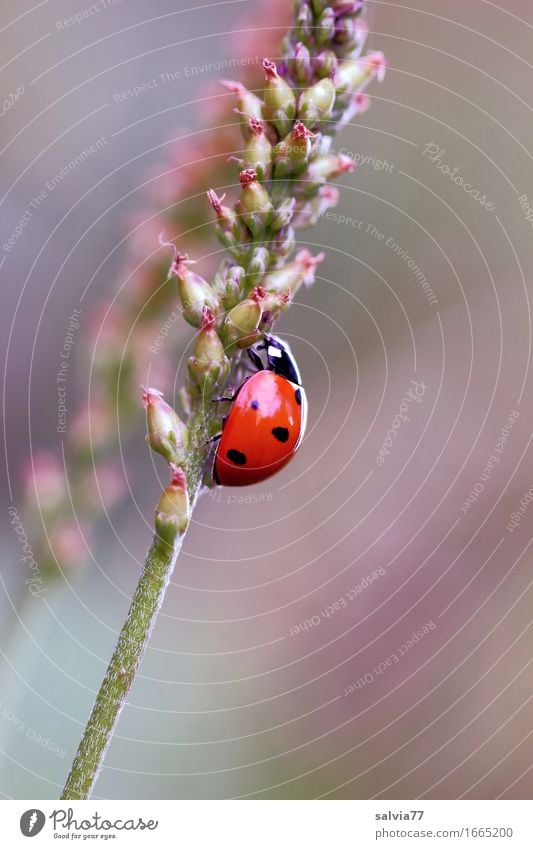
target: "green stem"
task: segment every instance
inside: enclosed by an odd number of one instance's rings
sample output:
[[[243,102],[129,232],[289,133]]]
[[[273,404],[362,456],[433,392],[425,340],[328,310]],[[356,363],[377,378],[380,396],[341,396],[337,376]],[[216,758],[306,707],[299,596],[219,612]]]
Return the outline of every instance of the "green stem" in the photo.
[[[128,613],[120,634],[60,799],[76,800],[89,798],[102,765],[121,711],[140,664],[181,548],[185,534],[178,536],[173,546],[169,546],[156,535],[148,552],[145,564]],[[200,492],[207,453],[206,440],[207,417],[200,410],[190,421],[190,441],[185,469],[187,474],[191,513]]]

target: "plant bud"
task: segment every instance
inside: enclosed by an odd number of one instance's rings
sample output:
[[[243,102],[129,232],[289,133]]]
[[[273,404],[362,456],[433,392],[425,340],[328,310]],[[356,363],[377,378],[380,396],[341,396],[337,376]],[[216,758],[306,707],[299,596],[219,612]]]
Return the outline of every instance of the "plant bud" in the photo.
[[[359,16],[364,9],[366,0],[331,0],[327,5],[331,6],[334,10],[336,15],[339,16],[347,15],[353,17]]]
[[[169,269],[167,279],[175,275],[178,281],[178,291],[183,310],[183,316],[188,323],[195,327],[200,327],[202,323],[203,308],[207,305],[213,313],[217,314],[219,310],[219,301],[211,286],[201,277],[190,270],[189,266],[195,263],[185,254],[180,254],[173,243],[164,241],[164,235],[160,233],[159,240],[160,246],[171,247],[173,254],[173,259]]]
[[[338,93],[362,91],[375,76],[380,82],[384,79],[386,68],[385,58],[382,52],[375,52],[356,60],[347,60],[339,65],[335,79],[336,88]]]
[[[164,489],[155,511],[155,526],[158,537],[168,546],[172,547],[178,537],[184,534],[188,526],[190,515],[190,507],[185,473],[180,467],[174,464],[170,464],[171,473],[172,475],[170,484]]]
[[[236,346],[242,350],[249,347],[258,341],[260,335],[258,328],[261,319],[262,309],[257,301],[250,299],[246,299],[234,307],[227,316],[222,331],[222,336],[226,351],[230,353]]]
[[[223,306],[226,311],[231,309],[240,301],[245,277],[245,268],[233,265],[226,273],[224,281],[224,290],[221,296]]]
[[[305,229],[315,225],[328,209],[336,206],[338,202],[339,192],[334,186],[326,185],[322,185],[319,189],[314,198],[301,204],[296,211],[293,223],[296,229]]]
[[[368,36],[369,29],[368,24],[364,19],[354,19],[349,17],[345,17],[337,20],[335,36],[335,42],[340,53],[346,56],[350,53],[350,58],[354,59],[358,57],[363,49]]]
[[[175,411],[164,401],[162,393],[155,389],[145,388],[142,397],[146,412],[148,433],[146,439],[152,449],[163,456],[170,463],[183,463],[183,457],[188,445],[188,430]]]
[[[370,97],[364,93],[358,93],[353,96],[350,102],[344,111],[340,120],[338,123],[339,130],[351,122],[353,118],[367,111],[371,103]]]
[[[321,121],[328,119],[332,113],[336,95],[335,87],[332,81],[328,78],[324,78],[302,93],[300,100],[298,112],[301,120],[308,126],[312,126]]]
[[[178,255],[175,269],[175,273],[178,279],[178,290],[185,320],[194,327],[201,327],[203,310],[207,306],[214,314],[219,312],[219,301],[209,284],[201,277],[188,268],[188,259],[186,255]]]
[[[289,226],[283,228],[276,233],[274,239],[274,251],[278,261],[287,259],[293,252],[295,245],[295,233],[293,227]]]
[[[297,292],[302,284],[309,286],[314,282],[315,268],[321,263],[324,258],[323,252],[315,257],[313,257],[308,250],[304,249],[299,252],[292,263],[287,264],[283,268],[275,270],[266,275],[264,282],[264,288],[268,293],[277,294],[283,294],[289,291],[292,297]]]
[[[229,207],[223,205],[224,195],[219,198],[214,190],[208,190],[207,197],[217,216],[217,235],[222,244],[229,249],[234,248],[241,243],[241,236],[240,225],[236,213]]]
[[[309,50],[302,42],[298,42],[291,50],[291,54],[288,59],[287,63],[289,72],[298,83],[305,85],[309,83],[312,77],[311,59]]]
[[[236,205],[239,213],[254,237],[258,237],[263,234],[266,226],[270,223],[272,215],[272,206],[269,193],[263,185],[258,181],[256,169],[246,169],[240,173],[240,181],[242,189],[240,198]]]
[[[279,230],[291,223],[296,207],[296,201],[294,197],[284,199],[274,213],[272,228],[275,232]]]
[[[338,66],[338,61],[337,56],[334,51],[328,49],[320,52],[315,59],[314,66],[315,75],[320,79],[328,77],[329,78],[334,76]]]
[[[252,292],[250,297],[260,305],[262,309],[261,326],[264,328],[269,327],[282,311],[287,308],[291,301],[291,291],[288,289],[281,293],[270,293],[262,286],[257,286]]]
[[[335,14],[332,8],[328,7],[323,12],[318,19],[315,31],[315,38],[318,46],[322,46],[327,44],[332,41],[333,37],[335,36],[336,26]]]
[[[245,165],[249,168],[255,169],[259,180],[263,181],[269,179],[272,165],[272,146],[265,133],[264,122],[251,117],[249,121],[250,131],[250,135],[244,147],[244,159]]]
[[[299,0],[300,4],[297,10],[295,32],[298,38],[305,43],[310,44],[313,37],[314,27],[314,22],[313,13],[308,3],[303,0]]]
[[[352,159],[343,154],[333,155],[320,156],[310,164],[303,178],[312,183],[324,183],[343,174],[354,170],[355,164]]]
[[[217,385],[224,381],[230,371],[230,364],[224,352],[224,348],[215,328],[214,318],[208,307],[204,308],[202,327],[196,338],[193,354],[188,361],[188,370],[193,381],[202,392],[209,392]]]
[[[263,66],[265,73],[264,104],[264,117],[273,123],[281,136],[286,135],[289,131],[296,112],[296,100],[294,92],[288,83],[278,73],[276,64],[270,60],[264,59]]]
[[[248,90],[241,84],[237,82],[222,79],[221,83],[226,89],[237,96],[238,111],[245,117],[241,124],[241,128],[245,139],[250,136],[249,118],[252,117],[258,120],[262,118],[263,103],[260,98]]]

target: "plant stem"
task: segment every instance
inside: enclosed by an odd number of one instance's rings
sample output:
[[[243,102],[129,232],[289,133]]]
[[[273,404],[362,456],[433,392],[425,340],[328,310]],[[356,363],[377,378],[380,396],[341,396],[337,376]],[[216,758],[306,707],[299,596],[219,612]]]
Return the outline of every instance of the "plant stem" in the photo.
[[[173,546],[168,545],[156,535],[148,552],[145,564],[130,607],[69,774],[60,799],[75,800],[89,798],[99,773],[121,711],[140,664],[181,548],[185,533],[176,538]],[[191,513],[200,492],[207,453],[206,434],[207,417],[200,411],[193,416],[190,426],[190,439],[186,467]]]

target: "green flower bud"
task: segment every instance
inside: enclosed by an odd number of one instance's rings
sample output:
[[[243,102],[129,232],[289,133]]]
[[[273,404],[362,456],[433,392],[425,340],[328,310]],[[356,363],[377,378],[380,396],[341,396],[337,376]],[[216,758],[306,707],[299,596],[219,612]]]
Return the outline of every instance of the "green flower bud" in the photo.
[[[225,310],[229,310],[233,307],[240,301],[245,279],[245,269],[240,266],[233,266],[227,271],[224,282],[224,291],[221,297],[222,303]]]
[[[272,206],[270,196],[266,188],[258,181],[256,169],[246,169],[240,173],[240,181],[242,189],[240,198],[236,205],[239,212],[252,234],[257,237],[264,233],[265,227],[271,223],[272,215]]]
[[[315,74],[318,78],[333,77],[338,67],[338,61],[336,53],[332,50],[322,50],[315,59],[314,66]]]
[[[240,224],[236,213],[230,208],[223,205],[224,194],[220,199],[214,190],[208,190],[207,197],[217,216],[217,235],[222,244],[229,249],[235,248],[241,243],[242,239]]]
[[[356,60],[347,60],[339,65],[335,78],[336,89],[338,93],[362,91],[375,76],[381,82],[384,78],[386,67],[384,56],[382,52],[375,52]]]
[[[170,484],[164,489],[155,511],[155,526],[158,537],[169,547],[173,547],[177,538],[185,533],[190,519],[190,507],[185,472],[175,464],[170,464],[172,476]]]
[[[287,264],[283,268],[274,270],[267,274],[264,281],[264,288],[268,293],[275,294],[283,294],[290,291],[291,297],[296,293],[302,284],[309,286],[314,282],[315,270],[317,266],[325,258],[323,253],[313,257],[308,250],[304,249],[299,252],[292,263]]]
[[[290,74],[295,78],[297,82],[303,85],[308,84],[311,80],[312,75],[310,50],[301,42],[298,42],[293,48],[288,44],[287,51],[289,54],[287,60],[287,66]]]
[[[230,371],[230,364],[224,352],[224,348],[216,330],[213,316],[209,309],[205,307],[203,318],[202,327],[196,338],[193,354],[188,361],[188,369],[191,379],[202,392],[209,392],[217,385],[223,383]]]
[[[276,63],[266,59],[262,61],[266,79],[264,91],[264,117],[274,125],[281,136],[286,135],[289,131],[296,112],[296,97],[291,87],[278,73]]]
[[[250,127],[250,135],[244,147],[244,159],[245,165],[249,168],[255,169],[259,180],[263,181],[269,179],[272,165],[272,146],[266,135],[263,122],[255,119],[250,119],[249,123]]]
[[[308,3],[301,0],[299,0],[299,8],[297,11],[295,33],[298,38],[305,43],[310,44],[313,37],[314,29],[314,22],[313,13]]]
[[[184,453],[187,448],[189,439],[188,430],[175,411],[164,401],[162,393],[155,389],[145,388],[142,396],[147,418],[147,442],[154,451],[160,454],[170,463],[183,463]]]
[[[332,41],[332,40],[336,34],[336,22],[334,10],[328,7],[323,12],[318,19],[315,31],[315,38],[318,45],[321,46],[325,45]]]
[[[250,297],[258,303],[262,309],[261,325],[263,329],[269,328],[279,315],[281,311],[285,310],[290,304],[292,295],[290,289],[286,289],[283,293],[270,293],[262,286],[257,286],[252,292]]]
[[[261,121],[263,110],[263,103],[260,98],[248,90],[241,84],[237,82],[222,79],[221,83],[226,89],[237,96],[238,110],[244,117],[241,126],[244,138],[248,138],[251,133],[249,122],[250,117]]]
[[[194,327],[201,327],[203,310],[206,306],[216,315],[219,310],[219,301],[212,287],[201,277],[190,270],[189,266],[195,263],[185,254],[179,254],[173,243],[164,242],[162,233],[159,238],[161,245],[171,247],[174,255],[168,274],[168,279],[174,274],[178,280],[178,291],[185,320]]]
[[[247,348],[258,341],[260,335],[258,328],[261,319],[262,311],[261,306],[254,300],[250,299],[246,299],[233,308],[226,318],[222,331],[222,336],[227,353],[233,350],[236,346],[241,349]]]
[[[304,176],[305,180],[311,183],[315,183],[322,184],[347,172],[354,170],[355,165],[353,160],[343,154],[337,155],[328,155],[320,156],[310,164]]]
[[[298,110],[300,119],[308,126],[311,126],[330,117],[332,113],[335,101],[336,91],[334,84],[329,78],[324,78],[302,93]]]

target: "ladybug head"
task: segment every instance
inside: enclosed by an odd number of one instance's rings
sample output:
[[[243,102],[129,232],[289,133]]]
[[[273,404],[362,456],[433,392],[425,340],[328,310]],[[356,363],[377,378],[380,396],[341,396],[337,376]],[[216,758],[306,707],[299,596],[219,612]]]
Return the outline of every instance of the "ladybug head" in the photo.
[[[264,341],[259,347],[266,351],[268,369],[298,385],[301,385],[301,379],[298,367],[289,346],[278,337],[273,335],[265,334]]]

